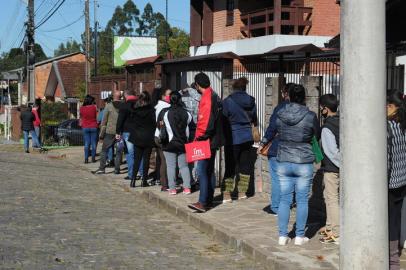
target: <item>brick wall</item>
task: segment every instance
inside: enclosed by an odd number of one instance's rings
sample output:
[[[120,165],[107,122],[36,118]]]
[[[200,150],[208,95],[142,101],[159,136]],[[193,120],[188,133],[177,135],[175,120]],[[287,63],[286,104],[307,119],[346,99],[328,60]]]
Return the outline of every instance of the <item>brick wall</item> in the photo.
[[[305,0],[304,2],[306,7],[313,7],[312,22],[312,26],[308,34],[308,35],[321,36],[336,36],[340,31],[340,7],[335,0]]]
[[[119,91],[124,91],[126,87],[126,80],[125,75],[111,75],[113,76],[96,77],[92,77],[91,81],[89,84],[89,94],[95,97],[97,106],[100,107],[104,104],[103,103],[101,99],[101,91],[112,91],[114,86],[114,82],[118,82],[119,86],[118,84]]]
[[[335,0],[304,0],[304,5],[307,7],[313,7],[312,22],[313,24],[306,35],[325,36],[334,36],[338,34],[340,30],[340,7]],[[218,42],[243,38],[240,29],[243,24],[240,18],[241,13],[239,9],[234,9],[234,24],[230,26],[226,26],[227,13],[226,8],[226,0],[216,0],[214,3],[213,26],[213,42]],[[238,1],[236,1],[236,6],[238,5]]]
[[[13,108],[11,111],[11,137],[13,141],[19,141],[22,135],[21,127],[20,112],[16,109],[18,108]]]
[[[227,11],[226,10],[226,0],[218,0],[214,2],[213,27],[214,29],[213,42],[217,42],[242,38],[242,33],[241,35],[240,29],[243,24],[240,18],[240,11],[237,9],[234,10],[234,25],[226,26]]]
[[[35,94],[36,98],[44,98],[46,88],[50,72],[51,72],[52,64],[53,63],[50,63],[39,66],[38,65],[35,69]]]

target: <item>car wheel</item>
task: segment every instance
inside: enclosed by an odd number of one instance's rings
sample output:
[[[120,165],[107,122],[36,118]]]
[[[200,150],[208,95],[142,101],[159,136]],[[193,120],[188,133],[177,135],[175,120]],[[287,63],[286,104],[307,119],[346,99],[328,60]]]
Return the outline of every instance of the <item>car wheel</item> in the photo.
[[[69,146],[70,142],[69,144],[69,141],[67,137],[63,137],[59,139],[59,145],[62,146]]]

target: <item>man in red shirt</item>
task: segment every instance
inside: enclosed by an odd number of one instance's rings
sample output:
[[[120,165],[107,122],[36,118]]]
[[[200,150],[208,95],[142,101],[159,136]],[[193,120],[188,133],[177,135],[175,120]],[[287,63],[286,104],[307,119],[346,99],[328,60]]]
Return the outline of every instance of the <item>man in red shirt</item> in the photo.
[[[210,79],[205,73],[200,73],[195,76],[195,81],[198,92],[202,95],[199,105],[197,124],[195,139],[199,141],[210,140],[211,158],[199,161],[197,165],[197,172],[200,188],[199,201],[195,203],[188,205],[190,208],[202,212],[206,212],[213,202],[213,198],[216,182],[214,168],[216,152],[224,143],[221,120],[221,100],[210,86]]]

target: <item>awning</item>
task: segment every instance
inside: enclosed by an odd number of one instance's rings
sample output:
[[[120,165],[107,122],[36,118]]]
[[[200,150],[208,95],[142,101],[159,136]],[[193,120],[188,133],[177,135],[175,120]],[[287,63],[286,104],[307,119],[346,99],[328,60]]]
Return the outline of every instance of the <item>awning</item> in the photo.
[[[242,59],[242,58],[235,54],[231,52],[227,52],[225,53],[221,53],[206,55],[196,56],[192,57],[188,57],[173,59],[169,59],[156,63],[159,64],[164,65],[169,64],[182,63],[196,61],[216,60],[225,59]]]
[[[159,56],[152,56],[154,57],[149,57],[137,59],[130,60],[126,61],[125,66],[133,66],[137,65],[154,64],[159,60],[161,60],[161,57]]]
[[[289,55],[304,53],[323,53],[323,50],[316,46],[312,44],[300,44],[302,45],[298,45],[284,46],[278,47],[266,53],[265,52],[265,56],[270,55],[278,55],[291,54]]]

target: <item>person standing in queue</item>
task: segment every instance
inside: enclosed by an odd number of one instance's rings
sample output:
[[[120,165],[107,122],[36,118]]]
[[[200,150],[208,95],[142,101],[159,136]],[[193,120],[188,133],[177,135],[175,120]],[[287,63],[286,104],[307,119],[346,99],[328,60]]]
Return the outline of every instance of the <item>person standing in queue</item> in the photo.
[[[210,140],[211,157],[207,159],[198,161],[197,170],[197,174],[199,181],[200,194],[198,202],[189,204],[188,207],[199,212],[205,212],[212,206],[215,187],[215,160],[216,152],[224,143],[222,132],[222,128],[221,117],[222,113],[221,100],[219,97],[210,86],[210,78],[204,73],[198,73],[194,78],[198,92],[202,95],[199,105],[197,125],[195,140],[199,141]]]

